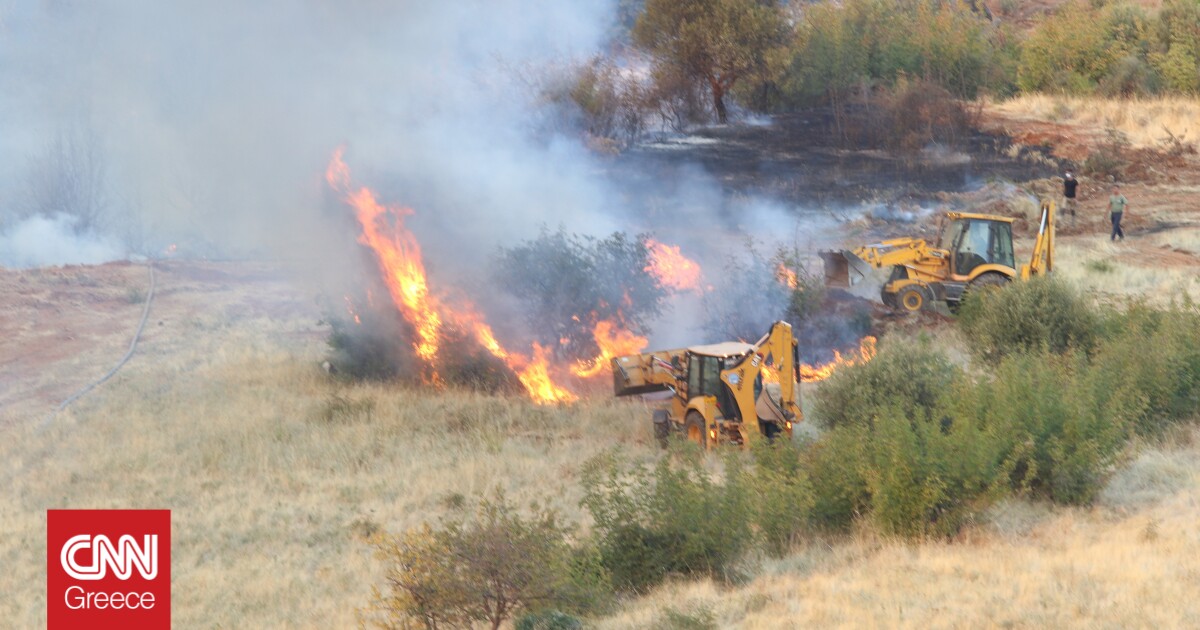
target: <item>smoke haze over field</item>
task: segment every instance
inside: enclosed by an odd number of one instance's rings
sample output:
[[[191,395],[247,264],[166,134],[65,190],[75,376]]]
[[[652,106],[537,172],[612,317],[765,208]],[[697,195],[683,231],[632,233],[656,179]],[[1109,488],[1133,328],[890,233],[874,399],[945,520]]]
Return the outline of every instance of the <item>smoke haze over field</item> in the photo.
[[[792,207],[750,197],[729,198],[719,182],[698,168],[663,178],[627,176],[586,148],[580,134],[561,124],[570,117],[546,102],[541,89],[568,65],[602,50],[615,14],[614,2],[542,0],[472,0],[450,3],[310,0],[298,2],[113,1],[100,3],[57,0],[0,5],[0,265],[35,265],[92,262],[135,254],[157,255],[174,243],[183,256],[274,257],[290,260],[339,297],[351,273],[362,271],[354,240],[358,230],[347,207],[321,180],[334,149],[341,146],[357,181],[378,190],[382,202],[411,207],[416,213],[404,221],[420,240],[435,292],[460,285],[487,309],[505,306],[485,292],[489,259],[498,249],[535,236],[542,227],[602,237],[614,231],[654,231],[715,274],[752,233],[767,247],[799,239]],[[680,322],[698,314],[675,313]]]
[[[103,226],[110,233],[140,232],[148,236],[132,246],[155,249],[174,241],[211,254],[296,254],[297,248],[321,233],[319,221],[328,214],[319,175],[334,148],[345,143],[348,159],[370,174],[392,199],[419,209],[413,226],[420,232],[453,232],[460,245],[524,236],[541,222],[562,222],[582,231],[612,230],[614,225],[594,220],[602,195],[588,172],[586,151],[576,142],[530,140],[532,89],[520,82],[526,70],[547,62],[586,55],[597,47],[610,11],[604,2],[500,1],[438,3],[314,2],[22,2],[0,10],[0,216],[11,219],[35,208],[28,180],[56,137],[87,134],[98,148],[92,157],[102,162],[108,203]]]

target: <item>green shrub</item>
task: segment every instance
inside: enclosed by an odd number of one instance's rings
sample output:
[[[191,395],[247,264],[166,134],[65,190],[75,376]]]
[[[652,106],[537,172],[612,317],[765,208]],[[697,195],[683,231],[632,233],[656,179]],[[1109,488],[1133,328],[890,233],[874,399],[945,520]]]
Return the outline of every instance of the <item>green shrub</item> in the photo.
[[[520,516],[501,494],[493,500],[483,500],[473,520],[448,520],[437,528],[426,525],[397,536],[382,536],[377,542],[378,555],[388,563],[387,588],[375,591],[374,620],[384,628],[420,624],[428,628],[468,626],[475,622],[488,622],[494,628],[516,613],[570,605],[571,589],[570,549],[566,541],[566,532],[553,512],[540,510],[530,518]]]
[[[734,564],[749,544],[751,512],[739,460],[732,456],[726,459],[725,483],[717,483],[704,467],[698,453],[689,453],[662,458],[653,468],[642,466],[629,467],[615,455],[602,456],[588,462],[583,475],[584,505],[594,519],[600,557],[615,587],[620,591],[643,592],[672,574],[703,575],[724,579],[731,577]]]
[[[1123,411],[1098,404],[1088,365],[1082,355],[1059,356],[1043,350],[1009,355],[998,367],[994,375],[973,387],[960,389],[952,402],[952,414],[957,418],[973,418],[985,431],[1001,440],[1006,481],[1014,490],[1044,495],[1060,503],[1088,503],[1101,487],[1124,445],[1128,433]]]
[[[801,462],[801,453],[793,443],[782,440],[767,441],[760,440],[751,445],[755,464],[747,477],[745,487],[752,503],[752,514],[757,531],[768,551],[781,555],[787,552],[808,528],[813,504],[813,489]]]
[[[1118,411],[1140,434],[1157,435],[1172,423],[1194,418],[1200,410],[1200,335],[1200,315],[1194,305],[1174,306],[1165,310],[1157,310],[1135,303],[1125,313],[1114,316],[1109,324],[1112,340],[1101,347],[1092,363],[1089,378],[1097,405],[1103,409]]]
[[[813,503],[810,514],[810,520],[815,528],[835,531],[848,528],[854,520],[869,511],[870,497],[861,462],[866,461],[870,435],[866,423],[842,425],[824,434],[802,452],[802,464],[813,490]]]
[[[599,353],[593,336],[596,323],[601,320],[618,321],[634,332],[645,334],[652,319],[659,314],[668,292],[648,270],[650,254],[645,235],[633,237],[618,231],[604,239],[566,233],[561,229],[555,232],[545,230],[536,238],[500,251],[492,271],[492,277],[496,285],[505,289],[521,311],[528,327],[544,347],[551,347],[573,359],[592,359]]]
[[[808,470],[814,481],[816,504],[813,514],[824,525],[845,526],[856,516],[865,517],[885,532],[906,535],[951,535],[958,530],[1005,489],[1002,472],[1004,459],[1003,442],[971,415],[955,418],[938,414],[928,419],[912,419],[899,405],[879,407],[870,425],[840,426],[821,439],[823,453],[807,461],[818,466]]]
[[[1053,277],[1038,277],[1026,282],[1016,282],[1000,290],[970,291],[960,312],[959,323],[967,338],[972,351],[989,362],[994,362],[1007,355],[1044,348],[1058,354],[1073,350],[1091,352],[1098,340],[1099,318],[1076,289]]]
[[[869,423],[882,406],[898,405],[907,418],[927,417],[938,401],[938,397],[962,372],[942,352],[935,350],[925,340],[914,342],[893,340],[881,348],[876,357],[867,363],[842,368],[820,385],[814,397],[814,414],[825,427],[834,428],[845,425]]]

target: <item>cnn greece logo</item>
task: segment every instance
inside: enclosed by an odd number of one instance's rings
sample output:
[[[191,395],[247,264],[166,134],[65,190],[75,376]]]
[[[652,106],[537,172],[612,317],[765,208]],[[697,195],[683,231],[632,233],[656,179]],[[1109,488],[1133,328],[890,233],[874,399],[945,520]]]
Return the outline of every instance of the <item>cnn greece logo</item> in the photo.
[[[113,545],[108,536],[83,534],[72,537],[63,545],[61,553],[61,565],[68,575],[78,580],[100,580],[105,578],[107,569],[111,566],[116,578],[128,581],[135,567],[144,579],[153,580],[157,577],[158,567],[158,535],[144,535],[142,546],[138,546],[133,536],[124,535],[119,538],[117,545]],[[91,550],[92,564],[84,566],[77,563],[76,556],[80,550]]]
[[[49,629],[68,628],[126,628],[153,629],[170,627],[170,510],[49,510],[47,524],[47,619]]]

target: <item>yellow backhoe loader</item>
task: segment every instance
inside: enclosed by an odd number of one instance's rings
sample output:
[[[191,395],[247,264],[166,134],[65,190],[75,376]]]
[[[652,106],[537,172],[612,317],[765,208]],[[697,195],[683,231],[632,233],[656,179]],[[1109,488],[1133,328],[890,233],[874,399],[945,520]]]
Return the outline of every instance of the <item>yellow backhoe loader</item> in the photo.
[[[664,408],[655,410],[652,417],[656,437],[664,446],[671,434],[678,432],[707,450],[722,444],[746,445],[755,434],[771,438],[782,435],[791,436],[793,424],[803,418],[797,397],[798,352],[791,325],[779,320],[756,344],[729,342],[618,357],[612,360],[615,396],[624,396],[669,391],[674,395]],[[762,373],[764,368],[775,370],[780,385],[778,400],[764,387]]]
[[[826,285],[849,288],[867,278],[872,269],[891,268],[891,274],[881,290],[881,300],[887,305],[899,311],[913,312],[928,308],[933,301],[943,301],[955,312],[969,290],[1003,285],[1015,279],[1023,280],[1053,271],[1055,205],[1050,201],[1043,201],[1033,254],[1029,264],[1015,268],[1012,234],[1012,218],[981,214],[949,212],[942,218],[937,243],[932,246],[922,239],[898,238],[849,250],[819,252],[824,262]]]

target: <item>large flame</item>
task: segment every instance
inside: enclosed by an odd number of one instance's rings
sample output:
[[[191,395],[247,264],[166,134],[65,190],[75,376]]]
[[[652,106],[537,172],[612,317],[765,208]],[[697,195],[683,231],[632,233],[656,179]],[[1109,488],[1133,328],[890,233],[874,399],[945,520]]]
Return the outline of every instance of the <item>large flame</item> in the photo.
[[[593,333],[595,341],[600,351],[599,355],[590,361],[578,363],[571,367],[571,371],[576,377],[589,378],[599,375],[608,367],[611,360],[616,357],[642,353],[648,343],[647,338],[639,336],[628,330],[618,327],[614,322],[605,320],[596,323]]]
[[[326,172],[326,178],[331,187],[346,195],[346,200],[354,209],[362,230],[358,241],[374,250],[383,277],[393,301],[404,317],[414,328],[418,338],[414,343],[414,349],[419,357],[433,366],[437,357],[442,319],[436,303],[429,292],[419,244],[414,235],[404,226],[403,217],[413,214],[409,208],[388,207],[379,203],[371,190],[365,187],[354,190],[351,185],[348,168],[342,159],[342,149],[337,149]],[[430,375],[437,381],[436,367]]]
[[[859,349],[856,353],[852,352],[845,356],[838,352],[834,351],[834,360],[828,363],[817,366],[802,363],[799,368],[801,382],[815,382],[823,380],[829,377],[839,368],[866,363],[873,359],[876,353],[877,338],[873,336],[866,336],[861,340]]]
[[[337,149],[326,171],[326,180],[333,189],[345,195],[346,200],[354,209],[362,230],[359,241],[373,251],[393,302],[406,320],[414,327],[417,338],[413,343],[415,352],[429,367],[428,381],[440,382],[436,366],[444,322],[449,321],[471,332],[481,347],[513,369],[533,400],[539,403],[571,402],[577,399],[575,395],[554,383],[550,375],[546,351],[535,343],[531,358],[508,352],[497,340],[490,326],[470,308],[453,308],[439,301],[430,291],[419,244],[414,235],[404,226],[403,217],[413,214],[408,208],[389,207],[379,203],[372,191],[365,187],[355,190],[351,184],[349,169],[342,159],[343,150]]]
[[[702,274],[700,266],[682,254],[679,247],[664,244],[653,239],[647,239],[646,244],[649,250],[649,264],[643,269],[654,276],[662,286],[679,291],[700,291]]]

